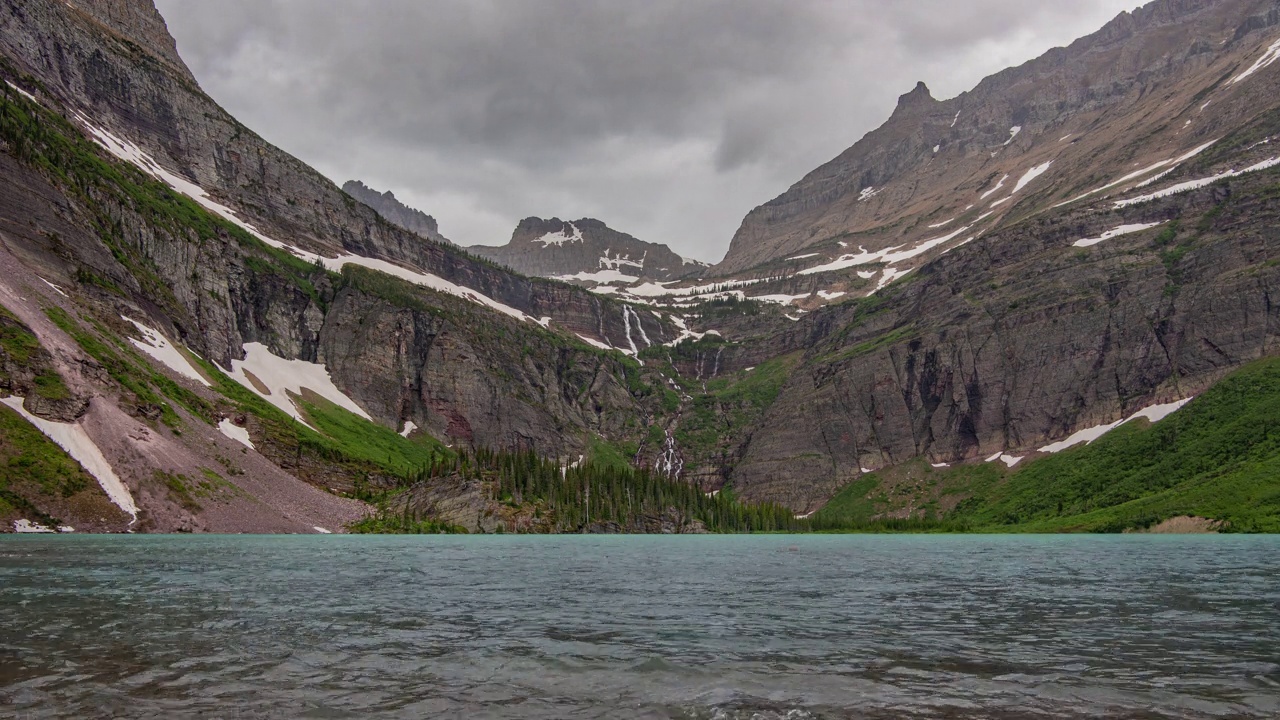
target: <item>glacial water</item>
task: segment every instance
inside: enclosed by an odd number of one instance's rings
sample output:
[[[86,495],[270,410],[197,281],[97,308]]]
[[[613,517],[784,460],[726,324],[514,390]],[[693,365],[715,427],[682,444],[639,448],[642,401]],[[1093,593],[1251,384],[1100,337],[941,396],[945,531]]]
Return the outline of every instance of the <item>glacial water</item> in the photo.
[[[1280,718],[1280,537],[876,536],[495,537],[13,536],[0,539],[0,717],[262,718],[985,718]]]

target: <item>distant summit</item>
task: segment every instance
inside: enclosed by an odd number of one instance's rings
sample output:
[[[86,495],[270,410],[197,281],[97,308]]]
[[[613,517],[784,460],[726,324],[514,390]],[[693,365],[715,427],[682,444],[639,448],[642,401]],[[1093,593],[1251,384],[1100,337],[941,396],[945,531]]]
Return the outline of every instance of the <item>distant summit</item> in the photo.
[[[342,187],[343,191],[357,200],[371,207],[388,221],[402,228],[428,239],[445,243],[452,242],[439,233],[436,219],[416,209],[407,206],[400,202],[390,190],[380,193],[359,181],[349,180]]]
[[[594,287],[629,284],[641,279],[667,281],[700,273],[705,265],[697,261],[684,259],[666,245],[642,241],[628,234],[613,230],[600,220],[585,218],[573,221],[528,217],[519,223],[507,246],[473,246],[468,251],[506,265],[524,274],[559,279]]]

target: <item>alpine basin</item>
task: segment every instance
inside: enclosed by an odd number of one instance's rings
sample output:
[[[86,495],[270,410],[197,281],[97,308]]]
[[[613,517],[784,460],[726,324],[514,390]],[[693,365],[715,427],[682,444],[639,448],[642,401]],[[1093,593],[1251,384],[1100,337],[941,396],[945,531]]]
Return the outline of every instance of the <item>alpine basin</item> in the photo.
[[[1277,717],[1280,709],[1280,538],[1229,536],[491,536],[487,537],[11,536],[0,541],[0,716],[62,717],[900,718]]]

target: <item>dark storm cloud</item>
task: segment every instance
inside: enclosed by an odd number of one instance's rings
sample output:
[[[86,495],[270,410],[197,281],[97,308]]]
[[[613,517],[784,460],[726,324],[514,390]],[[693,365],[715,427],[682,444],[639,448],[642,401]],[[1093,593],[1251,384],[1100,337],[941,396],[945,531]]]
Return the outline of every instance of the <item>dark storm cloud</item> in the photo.
[[[352,176],[391,190],[439,217],[442,231],[464,243],[502,243],[523,215],[596,216],[621,229],[703,259],[718,260],[742,216],[885,120],[895,98],[923,78],[938,97],[955,95],[986,75],[1095,29],[1131,2],[1024,3],[1013,0],[800,2],[777,0],[648,0],[644,2],[329,0],[157,0],[191,69],[209,93],[247,124],[340,182]]]

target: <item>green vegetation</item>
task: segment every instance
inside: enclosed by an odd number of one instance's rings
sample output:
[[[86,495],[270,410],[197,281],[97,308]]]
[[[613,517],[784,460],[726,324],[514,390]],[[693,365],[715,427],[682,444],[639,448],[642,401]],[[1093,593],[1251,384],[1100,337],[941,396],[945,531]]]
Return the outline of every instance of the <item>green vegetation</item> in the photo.
[[[0,379],[11,380],[11,371],[17,367],[28,368],[33,374],[33,391],[37,396],[51,400],[60,400],[68,398],[72,395],[61,377],[50,364],[48,355],[33,332],[5,310],[0,307]]]
[[[310,395],[300,401],[304,413],[310,423],[332,440],[331,446],[347,457],[377,465],[400,477],[410,477],[417,469],[450,458],[453,452],[426,433],[419,433],[412,441],[390,429],[367,420],[323,398]]]
[[[52,527],[61,523],[40,510],[37,505],[41,498],[67,499],[77,494],[97,487],[96,481],[82,469],[77,462],[15,411],[6,406],[0,406],[0,517],[16,514]]]
[[[710,498],[694,486],[647,470],[587,461],[575,467],[566,467],[557,461],[542,458],[532,451],[510,452],[480,449],[473,453],[462,451],[453,458],[422,469],[416,482],[479,480],[486,486],[490,500],[505,506],[532,508],[549,532],[580,532],[592,526],[609,525],[626,530],[639,531],[649,524],[666,521],[687,530],[699,526],[713,532],[764,532],[803,530],[804,522],[795,519],[790,509],[774,504],[740,503],[724,493]],[[405,508],[397,512],[388,510],[391,498],[413,486],[409,484],[381,499],[379,515],[356,524],[353,530],[364,532],[442,532],[440,524],[422,520]]]
[[[1145,527],[1173,516],[1192,515],[1223,521],[1236,531],[1280,531],[1280,359],[1272,358],[1250,364],[1218,383],[1187,406],[1155,425],[1139,422],[1126,423],[1088,446],[1080,446],[1028,463],[1003,482],[962,502],[951,517],[978,527],[1040,531],[1113,531]]]
[[[467,529],[430,520],[420,519],[406,509],[403,513],[384,513],[362,519],[348,526],[348,531],[354,534],[467,534]]]
[[[105,327],[97,326],[97,333],[87,330],[60,307],[53,306],[45,309],[46,315],[61,329],[73,338],[85,352],[101,363],[115,382],[133,394],[140,405],[149,405],[158,408],[163,422],[174,429],[180,427],[180,420],[167,400],[171,400],[195,415],[208,419],[213,411],[210,405],[196,394],[153,369],[151,365],[140,357],[134,349]],[[111,344],[102,338],[111,338]]]
[[[748,427],[772,405],[801,356],[797,353],[768,360],[744,375],[719,377],[706,383],[706,392],[698,395],[688,405],[675,433],[676,440],[682,448],[706,451],[716,447],[733,429]]]

